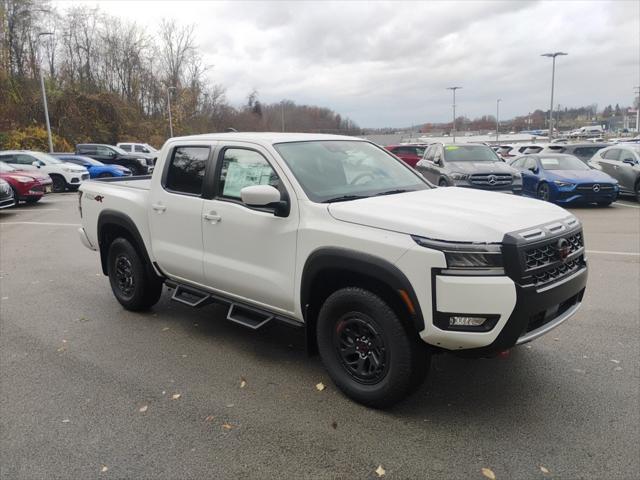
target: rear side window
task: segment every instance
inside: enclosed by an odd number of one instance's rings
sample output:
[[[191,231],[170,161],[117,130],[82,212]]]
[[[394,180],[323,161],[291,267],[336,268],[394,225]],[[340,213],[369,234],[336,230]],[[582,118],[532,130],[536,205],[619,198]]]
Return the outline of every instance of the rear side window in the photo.
[[[127,144],[122,144],[118,146],[120,147],[120,148],[126,151],[131,151],[131,145]]]
[[[178,147],[174,149],[168,168],[165,183],[165,188],[174,192],[196,195],[200,195],[202,192],[203,181],[210,150],[209,147]]]
[[[140,145],[136,145],[134,146],[135,152],[147,153],[147,149]]]
[[[612,149],[607,151],[601,156],[604,158],[614,160],[618,160],[620,155],[621,150],[619,149]]]
[[[225,150],[220,172],[218,192],[223,197],[240,200],[240,190],[245,187],[256,185],[270,185],[280,189],[280,180],[276,173],[264,157],[256,151],[236,148],[230,148]]]

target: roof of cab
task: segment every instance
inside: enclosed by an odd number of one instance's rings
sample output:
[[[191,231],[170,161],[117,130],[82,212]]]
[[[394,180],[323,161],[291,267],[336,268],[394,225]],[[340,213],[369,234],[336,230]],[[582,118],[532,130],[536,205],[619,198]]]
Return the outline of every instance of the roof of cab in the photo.
[[[366,141],[361,138],[341,135],[306,133],[263,132],[224,132],[222,133],[212,133],[172,138],[168,140],[172,142],[179,141],[217,141],[221,140],[232,141],[242,141],[268,143],[272,144],[290,142],[314,141],[329,140],[349,140]]]

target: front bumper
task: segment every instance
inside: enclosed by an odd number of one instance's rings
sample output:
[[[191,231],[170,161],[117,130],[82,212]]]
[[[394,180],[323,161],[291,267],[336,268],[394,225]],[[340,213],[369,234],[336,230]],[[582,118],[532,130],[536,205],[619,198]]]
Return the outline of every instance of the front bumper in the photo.
[[[85,228],[80,227],[79,229],[78,227],[78,234],[80,238],[81,243],[87,248],[96,252],[97,248],[93,246],[88,237],[84,229]]]
[[[13,206],[16,202],[13,196],[9,197],[8,197],[0,199],[0,209],[8,208]]]
[[[577,312],[582,301],[587,281],[587,270],[586,266],[575,273],[556,282],[542,287],[531,286],[520,286],[508,277],[467,277],[454,277],[434,275],[435,308],[434,319],[440,315],[456,313],[467,315],[499,315],[499,319],[491,330],[484,332],[465,332],[440,329],[434,326],[427,338],[422,338],[430,344],[450,350],[458,350],[469,356],[489,356],[535,339],[563,323]]]

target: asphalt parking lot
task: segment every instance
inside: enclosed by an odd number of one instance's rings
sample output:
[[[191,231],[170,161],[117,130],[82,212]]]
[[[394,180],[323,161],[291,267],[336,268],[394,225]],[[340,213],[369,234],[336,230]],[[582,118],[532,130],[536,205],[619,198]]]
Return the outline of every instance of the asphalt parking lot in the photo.
[[[50,195],[38,204],[0,212],[0,401],[1,449],[0,478],[181,478],[377,478],[376,469],[383,465],[386,478],[423,478],[483,479],[482,468],[490,468],[498,479],[581,478],[632,479],[640,472],[640,205],[629,198],[606,208],[583,208],[571,210],[583,221],[591,271],[585,301],[578,315],[549,334],[503,358],[470,361],[443,354],[434,358],[430,377],[419,392],[390,411],[369,410],[345,398],[333,387],[319,360],[305,354],[301,337],[282,326],[256,333],[226,322],[217,307],[194,310],[170,301],[167,293],[149,314],[125,312],[111,295],[108,279],[100,273],[98,255],[82,247],[77,237],[77,194]],[[327,386],[320,392],[315,386],[321,381]]]

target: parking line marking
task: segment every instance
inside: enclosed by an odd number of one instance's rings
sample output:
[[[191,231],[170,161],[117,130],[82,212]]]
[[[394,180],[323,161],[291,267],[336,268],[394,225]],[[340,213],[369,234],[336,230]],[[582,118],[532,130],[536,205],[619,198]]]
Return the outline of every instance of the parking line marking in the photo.
[[[635,205],[631,205],[624,203],[618,202],[614,202],[614,205],[618,205],[626,207],[640,209],[640,206]]]
[[[625,252],[609,251],[587,250],[586,249],[586,253],[593,254],[617,255],[628,256],[639,256],[640,258],[640,253],[636,252]]]
[[[66,226],[79,227],[82,225],[78,224],[64,223],[42,222],[0,222],[0,225],[28,225],[51,226]]]
[[[53,211],[60,211],[60,209],[54,208],[35,209],[31,209],[27,208],[28,209],[21,208],[23,209],[18,208],[14,208],[8,211],[9,212],[32,212]]]

